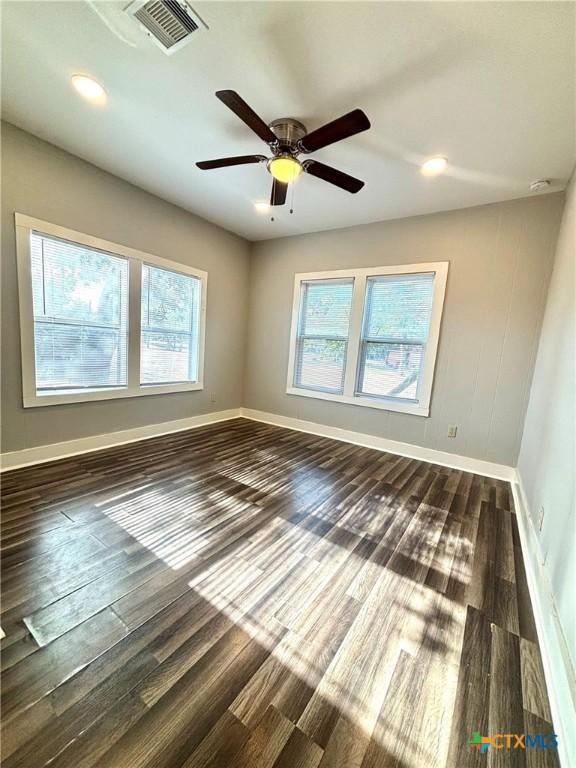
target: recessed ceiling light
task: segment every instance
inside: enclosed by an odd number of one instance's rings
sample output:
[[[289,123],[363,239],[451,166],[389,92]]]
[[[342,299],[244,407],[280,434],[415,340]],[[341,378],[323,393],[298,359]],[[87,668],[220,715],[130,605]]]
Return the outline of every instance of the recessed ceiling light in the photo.
[[[421,165],[421,173],[426,176],[435,176],[444,172],[447,167],[447,160],[445,157],[437,156],[428,159]]]
[[[270,206],[268,202],[262,201],[258,201],[254,203],[254,206],[257,212],[262,213],[268,213],[270,209]]]
[[[78,93],[91,102],[103,104],[106,100],[106,93],[103,87],[95,80],[85,75],[76,74],[72,76],[72,82],[74,87]]]

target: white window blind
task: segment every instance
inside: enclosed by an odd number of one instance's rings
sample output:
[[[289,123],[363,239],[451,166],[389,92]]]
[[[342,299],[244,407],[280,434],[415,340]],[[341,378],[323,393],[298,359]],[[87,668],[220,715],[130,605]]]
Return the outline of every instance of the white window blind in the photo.
[[[143,264],[142,270],[141,319],[141,365],[140,382],[145,385],[185,382],[195,382],[198,378],[198,347],[200,312],[201,281],[194,277],[165,269]]]
[[[300,313],[296,346],[296,362],[294,376],[294,386],[326,392],[339,393],[343,390],[354,279],[341,280],[337,279],[307,281],[301,284]]]
[[[36,392],[64,391],[72,389],[121,387],[127,385],[127,333],[128,265],[126,259],[102,251],[32,231],[30,238],[33,305]]]
[[[367,278],[365,307],[359,361],[358,394],[383,398],[395,398],[417,402],[419,394],[419,384],[422,374],[431,316],[434,290],[434,273],[429,273],[377,276]]]

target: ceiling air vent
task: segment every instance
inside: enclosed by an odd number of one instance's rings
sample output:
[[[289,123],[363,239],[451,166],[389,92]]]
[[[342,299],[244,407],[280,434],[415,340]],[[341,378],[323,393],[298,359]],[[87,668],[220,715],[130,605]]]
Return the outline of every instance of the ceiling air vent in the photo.
[[[126,7],[126,12],[138,20],[156,43],[166,54],[172,54],[188,43],[192,35],[206,26],[192,8],[184,2],[177,0],[137,0]]]

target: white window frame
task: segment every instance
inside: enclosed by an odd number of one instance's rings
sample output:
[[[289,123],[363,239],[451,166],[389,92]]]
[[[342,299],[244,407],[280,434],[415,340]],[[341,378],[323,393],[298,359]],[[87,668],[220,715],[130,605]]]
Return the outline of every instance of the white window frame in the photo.
[[[430,412],[430,405],[447,279],[449,262],[445,261],[367,268],[359,268],[295,274],[287,380],[287,394],[428,417]],[[363,321],[368,277],[425,273],[435,273],[433,297],[428,339],[425,345],[424,363],[418,389],[418,402],[402,401],[398,398],[387,398],[356,394]],[[345,368],[343,395],[294,386],[300,308],[301,282],[316,280],[341,279],[352,278],[354,282]]]
[[[200,390],[204,389],[204,358],[206,315],[207,273],[192,267],[54,224],[19,213],[15,213],[20,319],[23,400],[24,408],[163,394]],[[67,390],[61,393],[53,392],[41,394],[36,391],[33,300],[31,262],[31,232],[52,236],[78,244],[101,250],[128,260],[128,324],[127,385],[103,389]],[[194,382],[181,382],[170,384],[140,384],[141,290],[143,263],[195,277],[201,281],[198,341],[198,380]]]

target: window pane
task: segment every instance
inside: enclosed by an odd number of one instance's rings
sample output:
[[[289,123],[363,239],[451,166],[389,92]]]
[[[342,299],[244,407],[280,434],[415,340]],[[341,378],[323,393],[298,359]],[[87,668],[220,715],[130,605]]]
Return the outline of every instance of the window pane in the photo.
[[[346,351],[347,342],[328,339],[303,339],[299,341],[297,353],[297,361],[295,382],[297,386],[342,394],[344,378]]]
[[[434,273],[402,274],[368,278],[359,367],[358,393],[380,397],[418,400],[418,385],[424,360],[424,351],[428,337],[434,290]]]
[[[359,386],[360,393],[370,395],[384,397],[395,397],[415,400],[417,396],[417,385],[423,357],[423,345],[408,345],[384,343],[363,342],[362,349],[361,372]]]
[[[387,340],[414,341],[423,343],[427,340],[433,297],[434,273],[409,275],[397,275],[369,278],[366,285],[368,289],[364,330],[364,337],[372,339],[382,338]]]
[[[198,381],[198,344],[200,301],[200,280],[191,276],[143,264],[142,273],[142,290],[141,313],[142,330],[141,345],[141,384],[155,384]]]
[[[301,286],[299,316],[299,322],[294,381],[295,386],[334,393],[342,393],[345,369],[347,343],[353,288],[353,279],[329,279],[303,282]]]
[[[307,336],[333,336],[347,338],[352,297],[353,281],[330,280],[322,281],[303,282],[301,298],[300,335]]]
[[[126,386],[128,265],[126,260],[101,251],[36,233],[31,234],[31,256],[36,374],[37,391],[118,386]]]
[[[35,356],[37,389],[59,389],[90,387],[120,386],[126,383],[125,356],[122,360],[123,347],[118,330],[107,328],[97,328],[86,325],[72,325],[36,322],[35,326],[36,352]]]

